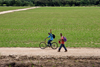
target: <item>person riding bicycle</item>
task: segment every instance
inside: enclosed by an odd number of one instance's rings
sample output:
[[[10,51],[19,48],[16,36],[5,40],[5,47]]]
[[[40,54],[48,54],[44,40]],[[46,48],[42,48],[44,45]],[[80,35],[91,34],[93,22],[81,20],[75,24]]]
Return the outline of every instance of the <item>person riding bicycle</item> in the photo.
[[[51,43],[54,39],[52,33],[52,29],[50,29],[50,33],[48,33],[49,36],[44,39],[50,38],[48,41],[48,45],[46,46],[49,46],[49,43],[51,47],[53,45]]]

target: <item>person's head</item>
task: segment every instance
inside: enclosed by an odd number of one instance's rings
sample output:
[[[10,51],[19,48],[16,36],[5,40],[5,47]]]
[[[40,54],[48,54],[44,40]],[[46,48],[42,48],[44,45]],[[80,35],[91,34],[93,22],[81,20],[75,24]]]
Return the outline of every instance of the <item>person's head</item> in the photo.
[[[62,33],[60,33],[60,36],[62,36]]]
[[[50,33],[47,34],[50,35]]]

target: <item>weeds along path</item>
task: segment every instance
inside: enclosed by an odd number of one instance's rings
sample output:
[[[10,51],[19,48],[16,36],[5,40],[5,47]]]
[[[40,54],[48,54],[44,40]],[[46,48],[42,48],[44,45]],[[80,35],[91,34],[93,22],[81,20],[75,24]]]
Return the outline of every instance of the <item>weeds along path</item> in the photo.
[[[13,12],[26,10],[38,8],[40,7],[31,7],[29,8],[20,9],[12,10],[4,11],[0,12],[0,14],[4,14]]]
[[[69,56],[82,57],[100,57],[100,49],[98,48],[67,48],[68,50],[68,52],[64,52],[64,50],[62,47],[61,52],[57,52],[58,49],[54,50],[50,48],[43,49],[37,48],[22,48],[18,47],[16,48],[0,48],[0,55],[8,56],[11,55],[25,56],[48,56],[53,57],[51,56],[56,57],[60,57]]]

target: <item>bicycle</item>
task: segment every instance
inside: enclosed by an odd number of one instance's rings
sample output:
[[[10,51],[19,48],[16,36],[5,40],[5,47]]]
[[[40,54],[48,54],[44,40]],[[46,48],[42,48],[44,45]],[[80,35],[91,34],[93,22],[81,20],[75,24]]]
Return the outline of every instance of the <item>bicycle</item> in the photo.
[[[55,42],[51,42],[52,45],[50,46],[50,44],[48,45],[45,39],[44,42],[40,42],[39,46],[41,49],[45,49],[46,47],[51,47],[53,49],[57,49],[58,48],[58,44]]]

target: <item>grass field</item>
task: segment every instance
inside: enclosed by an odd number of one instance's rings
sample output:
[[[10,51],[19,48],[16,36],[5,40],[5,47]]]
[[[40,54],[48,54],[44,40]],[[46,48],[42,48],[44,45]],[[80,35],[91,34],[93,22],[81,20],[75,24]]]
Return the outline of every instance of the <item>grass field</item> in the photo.
[[[6,14],[0,15],[0,47],[38,47],[40,42],[44,40],[48,35],[49,30],[52,29],[52,31],[56,36],[55,40],[57,43],[60,38],[60,33],[62,33],[64,34],[62,35],[66,37],[68,41],[66,43],[66,47],[99,47],[100,49],[100,7],[42,7],[40,8],[32,9],[30,10],[17,12]]]
[[[0,12],[4,11],[17,9],[27,8],[29,7],[0,7]]]

